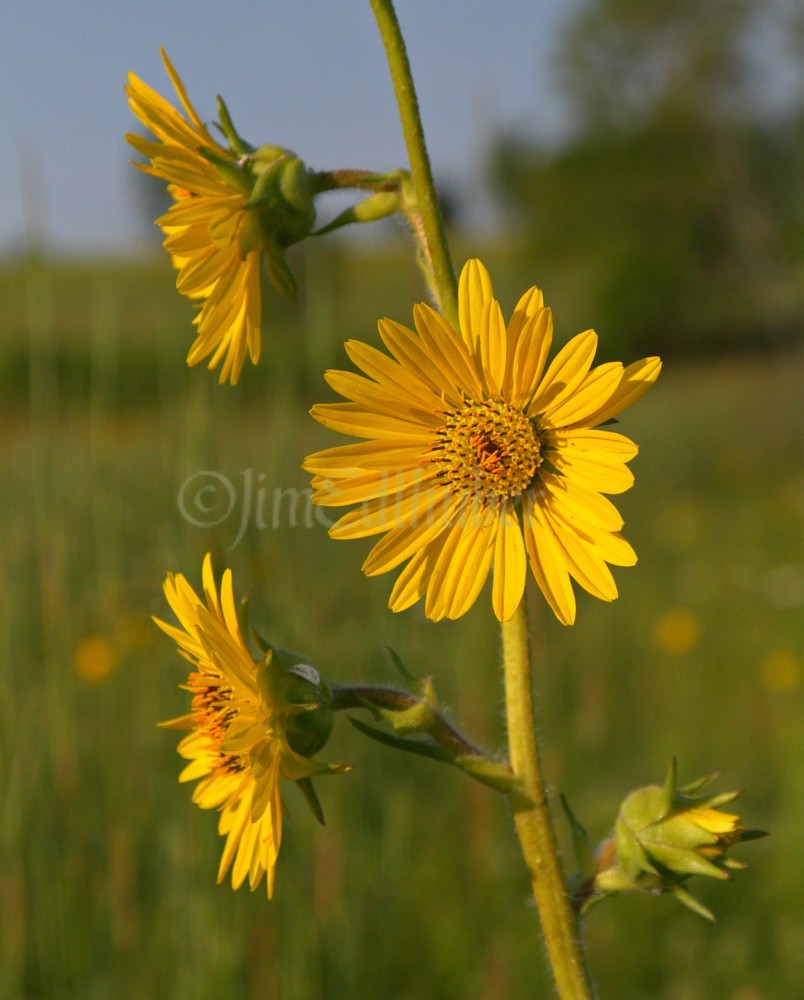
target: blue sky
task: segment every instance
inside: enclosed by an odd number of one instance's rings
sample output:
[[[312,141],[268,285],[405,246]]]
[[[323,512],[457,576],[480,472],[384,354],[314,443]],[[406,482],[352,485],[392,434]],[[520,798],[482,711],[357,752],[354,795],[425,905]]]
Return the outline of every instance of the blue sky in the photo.
[[[224,95],[240,132],[254,144],[269,142],[291,147],[313,167],[352,166],[387,170],[406,163],[390,81],[368,0],[195,0],[188,2],[158,0],[31,0],[4,5],[0,60],[4,154],[0,161],[0,253],[20,247],[26,226],[34,227],[51,252],[137,252],[144,230],[137,213],[123,134],[135,126],[122,90],[129,68],[167,96],[171,92],[157,49],[164,44],[202,117],[214,119],[216,93]],[[561,25],[575,4],[556,0],[398,0],[397,9],[408,44],[435,171],[470,193],[482,190],[482,155],[495,129],[504,123],[548,136],[561,130],[562,110],[552,83],[551,59]]]
[[[214,119],[216,93],[224,95],[240,132],[253,144],[272,143],[291,147],[314,168],[353,167],[388,170],[406,163],[390,80],[368,0],[10,0],[4,5],[0,38],[0,113],[4,150],[0,162],[0,255],[19,249],[31,228],[50,253],[135,253],[142,249],[146,228],[137,207],[124,133],[136,126],[122,91],[129,68],[166,95],[172,93],[157,52],[164,44],[202,117]],[[436,177],[451,183],[476,210],[474,220],[489,219],[483,176],[484,155],[497,130],[505,127],[555,139],[568,130],[567,112],[553,83],[560,32],[582,0],[397,0],[397,9],[408,44]],[[771,0],[768,17],[760,18],[750,38],[758,66],[757,94],[772,105],[794,102],[800,78],[791,79],[792,61],[773,58],[786,45],[778,15],[786,0]]]

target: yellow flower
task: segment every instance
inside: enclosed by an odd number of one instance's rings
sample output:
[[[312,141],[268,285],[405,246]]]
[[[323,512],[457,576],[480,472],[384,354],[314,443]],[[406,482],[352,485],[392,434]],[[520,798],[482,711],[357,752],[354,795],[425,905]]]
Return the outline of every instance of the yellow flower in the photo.
[[[220,810],[218,830],[226,839],[218,873],[219,884],[232,867],[232,886],[237,889],[247,877],[253,891],[266,873],[269,899],[273,892],[275,867],[282,836],[282,803],[279,776],[301,781],[313,774],[343,770],[310,761],[291,748],[293,718],[311,718],[320,705],[282,703],[271,693],[294,683],[320,692],[320,680],[309,665],[297,674],[279,669],[283,680],[277,686],[266,675],[266,668],[271,668],[272,652],[260,664],[254,661],[242,638],[234,600],[231,570],[224,572],[219,597],[212,570],[210,555],[203,562],[203,601],[181,574],[168,574],[164,584],[166,598],[179,622],[179,628],[155,618],[156,624],[177,643],[180,653],[193,665],[185,688],[192,694],[191,712],[162,724],[166,728],[191,731],[179,742],[178,753],[189,761],[178,779],[183,782],[199,779],[192,800],[201,807]],[[328,709],[324,739],[310,736],[311,726],[303,736],[307,746],[316,751],[329,733],[331,721]]]
[[[178,270],[177,287],[182,294],[202,304],[194,322],[198,333],[187,357],[190,366],[208,358],[210,370],[222,363],[219,382],[238,383],[247,350],[253,363],[259,361],[261,301],[260,278],[261,248],[254,215],[245,207],[251,192],[244,180],[239,184],[234,156],[214,139],[190,102],[181,81],[163,50],[162,58],[187,118],[131,72],[126,90],[131,111],[157,138],[153,142],[133,133],[126,136],[128,142],[150,160],[150,166],[138,165],[144,172],[166,180],[175,204],[156,221],[166,235],[164,244]],[[224,177],[213,161],[230,161],[233,168]]]
[[[608,565],[634,565],[636,554],[619,532],[623,522],[615,506],[601,494],[624,492],[634,480],[626,464],[638,451],[628,437],[596,428],[636,401],[657,378],[662,363],[653,357],[627,367],[612,362],[591,368],[598,338],[591,330],[574,337],[547,366],[552,337],[552,318],[539,289],[531,288],[521,297],[507,326],[484,265],[472,259],[464,266],[459,285],[460,333],[456,333],[437,312],[422,303],[413,310],[416,333],[386,318],[379,323],[380,336],[393,357],[355,340],[344,345],[351,359],[368,377],[341,371],[327,372],[327,382],[350,402],[316,405],[311,412],[323,425],[366,441],[320,452],[306,459],[305,468],[314,474],[315,503],[331,506],[360,504],[331,527],[332,538],[358,538],[384,533],[362,566],[366,575],[380,574],[407,562],[392,590],[389,606],[398,612],[425,598],[425,613],[434,620],[460,617],[472,606],[493,566],[492,604],[498,619],[509,620],[522,598],[528,566],[554,612],[565,625],[574,622],[576,607],[571,578],[600,599],[612,601],[618,592]]]

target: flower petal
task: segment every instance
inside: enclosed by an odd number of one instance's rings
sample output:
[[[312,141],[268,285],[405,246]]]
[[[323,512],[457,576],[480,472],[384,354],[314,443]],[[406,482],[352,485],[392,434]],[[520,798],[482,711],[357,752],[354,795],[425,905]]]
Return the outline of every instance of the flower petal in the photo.
[[[502,507],[499,514],[495,547],[492,604],[498,620],[505,621],[510,619],[521,602],[526,580],[527,561],[525,547],[521,527],[511,501],[507,501]]]
[[[464,266],[460,275],[458,292],[460,332],[473,357],[478,358],[481,332],[481,321],[485,304],[493,298],[493,289],[490,276],[484,265],[478,259],[470,259]]]
[[[523,517],[524,539],[531,569],[538,585],[556,616],[563,624],[570,625],[574,623],[576,612],[576,602],[563,552],[557,544],[553,533],[546,522],[543,513],[528,491],[523,497]]]
[[[496,522],[495,514],[492,508],[487,508],[484,513],[472,508],[466,510],[459,520],[447,533],[442,548],[428,584],[425,605],[425,614],[435,622],[444,618],[456,619],[462,616],[474,603],[487,578],[493,557]]]

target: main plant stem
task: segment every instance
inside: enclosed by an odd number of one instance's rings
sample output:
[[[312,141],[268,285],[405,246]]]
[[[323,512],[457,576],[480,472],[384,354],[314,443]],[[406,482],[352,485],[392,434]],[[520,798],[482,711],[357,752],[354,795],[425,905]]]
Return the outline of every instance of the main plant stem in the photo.
[[[411,176],[421,223],[421,231],[416,233],[426,265],[430,272],[440,308],[447,321],[456,327],[458,322],[457,286],[433,178],[406,48],[392,0],[370,0],[384,46],[394,87],[411,170]]]
[[[512,795],[515,824],[532,884],[551,967],[561,1000],[589,1000],[594,995],[587,977],[575,919],[557,849],[537,747],[533,703],[533,681],[530,661],[526,611],[524,599],[511,620],[502,625],[505,690],[510,766],[520,781],[519,791]],[[406,49],[392,0],[370,0],[381,34],[395,90],[421,222],[421,231],[417,233],[444,318],[455,328],[459,327],[457,285],[438,203]]]
[[[592,994],[578,936],[576,919],[567,890],[550,813],[545,782],[542,773],[536,734],[533,698],[533,680],[529,651],[526,604],[524,598],[511,620],[502,624],[505,695],[510,767],[520,780],[519,793],[512,798],[515,824],[534,893],[549,958],[559,995],[564,1000],[587,1000]]]

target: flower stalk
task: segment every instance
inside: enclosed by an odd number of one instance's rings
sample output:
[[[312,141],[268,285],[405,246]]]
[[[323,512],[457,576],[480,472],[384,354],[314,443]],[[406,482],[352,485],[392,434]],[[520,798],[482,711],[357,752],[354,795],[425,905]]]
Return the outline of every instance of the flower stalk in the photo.
[[[421,224],[420,228],[414,224],[414,231],[418,239],[431,289],[444,317],[454,326],[458,323],[457,285],[431,169],[412,75],[405,45],[392,0],[370,0],[384,46],[396,96],[404,138],[410,163],[411,175]]]
[[[575,917],[558,854],[536,742],[526,608],[524,597],[512,619],[502,624],[505,693],[509,743],[510,767],[522,785],[512,796],[515,823],[534,892],[553,975],[562,1000],[589,998],[593,996],[581,950]],[[391,0],[370,0],[383,41],[397,99],[423,231],[422,250],[431,272],[437,300],[444,318],[456,329],[459,322],[457,284],[435,189],[406,48]]]
[[[524,598],[513,617],[502,625],[502,636],[506,714],[511,768],[519,783],[519,793],[512,797],[515,825],[533,889],[548,954],[559,995],[564,1000],[581,1000],[592,996],[577,930],[577,925],[560,860],[537,746],[533,700],[533,681],[529,650],[526,604]]]

